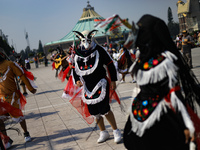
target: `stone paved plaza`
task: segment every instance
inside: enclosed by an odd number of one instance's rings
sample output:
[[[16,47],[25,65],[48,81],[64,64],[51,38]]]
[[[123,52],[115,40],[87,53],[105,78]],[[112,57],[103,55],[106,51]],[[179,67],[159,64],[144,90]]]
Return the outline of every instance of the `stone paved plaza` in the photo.
[[[27,102],[25,109],[24,114],[26,118],[28,129],[32,138],[32,142],[24,143],[24,138],[15,131],[11,130],[8,131],[8,135],[13,139],[13,146],[9,149],[13,150],[17,149],[18,150],[121,150],[125,149],[123,143],[123,139],[121,143],[117,144],[114,143],[112,129],[106,119],[105,120],[106,127],[109,132],[111,136],[106,142],[99,144],[96,142],[99,136],[99,129],[95,130],[87,141],[86,140],[96,123],[90,125],[85,122],[82,117],[72,105],[66,100],[61,97],[65,86],[67,81],[63,82],[63,84],[60,80],[55,78],[55,70],[52,71],[51,64],[46,68],[43,64],[38,67],[40,68],[35,68],[34,64],[31,64],[32,66],[31,72],[38,78],[35,82],[38,86],[37,93],[34,95],[29,92],[28,91]],[[126,75],[126,82],[121,84],[117,84],[117,92],[123,105],[126,106],[126,110],[128,109],[132,98],[132,94],[133,88],[137,86],[136,83],[130,83],[131,79],[130,75]],[[118,127],[123,135],[123,130],[127,118],[127,114],[121,112],[120,108],[117,102],[113,100],[111,107],[114,113]],[[200,48],[195,48],[192,50],[193,60],[193,70],[199,80],[200,78]],[[13,126],[19,128],[22,133],[22,130],[18,124]],[[11,126],[8,124],[7,128]]]

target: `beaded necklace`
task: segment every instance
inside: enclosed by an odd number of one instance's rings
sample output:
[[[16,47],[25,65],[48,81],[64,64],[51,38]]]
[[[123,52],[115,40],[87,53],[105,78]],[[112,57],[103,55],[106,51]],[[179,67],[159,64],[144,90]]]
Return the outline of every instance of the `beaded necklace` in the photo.
[[[161,55],[162,56],[158,56],[155,60],[152,56],[151,60],[150,58],[149,61],[144,63],[142,67],[144,70],[147,70],[152,68],[157,65],[165,59],[165,57]],[[138,63],[139,64],[141,65],[141,61],[139,58]]]

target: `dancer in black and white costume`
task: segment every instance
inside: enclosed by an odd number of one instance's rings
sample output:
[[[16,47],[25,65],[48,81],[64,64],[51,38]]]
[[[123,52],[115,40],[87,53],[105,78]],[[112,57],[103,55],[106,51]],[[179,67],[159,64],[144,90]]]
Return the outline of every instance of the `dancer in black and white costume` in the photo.
[[[94,32],[98,30],[93,30],[91,31],[84,31],[81,33],[77,31],[74,31],[81,41],[81,44],[75,53],[74,62],[74,66],[73,75],[75,82],[79,87],[83,86],[83,97],[82,95],[83,102],[87,104],[88,108],[90,114],[96,117],[97,123],[101,131],[99,139],[96,141],[99,143],[106,141],[110,136],[108,132],[105,128],[104,122],[102,116],[104,115],[110,124],[113,129],[114,138],[114,142],[119,143],[121,140],[121,131],[117,127],[113,112],[111,111],[109,103],[110,99],[109,92],[110,85],[113,90],[116,88],[117,75],[116,70],[111,57],[109,55],[102,47],[96,44],[93,40]],[[106,75],[106,71],[104,66],[107,66],[108,71],[110,75],[111,81],[109,86],[109,81]]]
[[[163,20],[150,15],[145,15],[137,22],[138,28],[133,25],[132,32],[125,45],[134,44],[140,48],[140,54],[138,60],[136,60],[133,69],[133,73],[138,85],[140,86],[140,92],[133,100],[129,117],[124,130],[124,144],[127,149],[142,150],[152,149],[155,150],[189,150],[189,144],[191,140],[192,144],[196,140],[197,144],[199,140],[199,119],[195,113],[196,108],[194,107],[200,104],[200,98],[198,82],[176,47],[172,40],[167,27]]]

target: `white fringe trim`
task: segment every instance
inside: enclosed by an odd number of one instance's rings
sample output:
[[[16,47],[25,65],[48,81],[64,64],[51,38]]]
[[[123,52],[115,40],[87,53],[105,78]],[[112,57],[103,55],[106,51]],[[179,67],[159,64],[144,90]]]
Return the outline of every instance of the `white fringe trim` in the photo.
[[[185,106],[183,104],[176,95],[175,92],[172,92],[171,95],[171,102],[173,107],[178,109],[178,111],[180,111],[182,115],[183,119],[184,122],[186,126],[189,130],[190,132],[190,133],[191,138],[194,134],[195,128],[194,130],[193,122],[192,122],[188,113],[186,110]]]
[[[20,67],[19,64],[15,62],[14,63],[22,72],[24,75],[24,72],[22,68],[21,69],[21,65]]]
[[[114,60],[113,59],[113,63],[117,71],[117,79],[119,82],[122,78],[122,74],[120,72],[119,74],[118,67],[118,62]]]
[[[27,78],[32,86],[34,88],[38,88],[33,80],[30,80],[27,76]]]
[[[77,74],[77,75],[81,76],[88,75],[94,72],[94,71],[97,67],[99,62],[99,52],[96,50],[88,56],[86,57],[82,57],[77,55],[76,54],[74,58],[75,60],[75,71]],[[95,57],[96,55],[95,63],[92,67],[92,68],[85,70],[80,70],[77,62],[79,59],[83,59],[84,60],[82,61],[86,63],[90,58]]]
[[[124,52],[120,53],[122,54],[119,54],[117,61],[119,61],[122,56],[123,56]]]
[[[125,52],[124,52],[122,53],[121,53],[118,57],[116,65],[117,65],[117,70],[118,68],[119,73],[123,73],[128,72],[128,68],[124,69],[119,69],[118,66],[118,62],[121,58]]]
[[[12,117],[14,118],[11,117],[14,122],[19,123],[25,119],[25,117],[23,116],[21,116],[17,118]]]
[[[83,92],[84,90],[82,98],[84,103],[89,104],[95,104],[100,102],[104,99],[106,94],[106,90],[107,80],[103,78],[103,79],[100,80],[97,84],[92,91],[92,92],[89,91],[86,86],[84,82],[84,86],[82,87],[84,87]],[[87,94],[88,97],[90,97],[94,95],[101,86],[101,93],[98,98],[94,99],[86,99],[84,94]]]
[[[62,97],[63,98],[67,99],[68,101],[70,99],[77,93],[83,88],[81,87],[79,88],[75,91],[74,90],[74,95],[73,96],[69,96],[71,95],[64,93],[66,92],[63,92]],[[76,96],[77,97],[82,97],[82,91]]]
[[[166,108],[168,105],[165,101],[164,99],[160,102],[159,103],[155,109],[151,114],[145,121],[141,122],[140,122],[134,118],[134,116],[132,112],[130,114],[130,118],[132,123],[132,131],[137,135],[141,137],[144,133],[146,129],[148,129],[157,121],[159,121],[161,116],[163,112],[162,110],[164,110],[166,114],[167,109]],[[132,107],[131,110],[132,111]]]
[[[21,117],[16,118],[9,116],[2,115],[1,117],[0,115],[0,119],[3,120],[12,119],[14,122],[19,123],[25,119],[25,117],[23,116],[19,116]]]
[[[13,92],[11,104],[12,106],[15,100],[15,92]]]
[[[127,68],[123,70],[119,69],[119,73],[124,73],[128,72],[128,68]]]
[[[8,72],[10,71],[10,67],[8,65],[8,68],[4,75],[3,76],[0,80],[0,82],[2,82],[6,80]]]
[[[33,80],[31,80],[27,77],[26,77],[29,81],[33,88],[38,88]],[[19,67],[19,63],[18,65],[15,61],[14,63],[22,72],[24,75],[24,71],[20,65]]]
[[[130,67],[128,71],[128,72],[132,72],[134,67],[136,64],[138,60],[138,58],[137,58]]]
[[[166,113],[167,113],[167,111],[166,107],[169,107],[170,109],[169,103],[166,102],[164,98],[161,100],[155,109],[151,114],[145,121],[141,122],[140,122],[134,118],[134,116],[132,112],[132,108],[131,107],[130,117],[132,124],[132,131],[136,133],[136,135],[140,136],[141,137],[144,133],[146,129],[148,129],[153,126],[153,125],[156,121],[160,121],[160,117],[162,116],[163,112]],[[190,132],[190,136],[192,137],[194,133],[194,127],[192,122],[183,104],[182,103],[175,94],[175,92],[172,92],[171,95],[171,102],[173,107],[180,112],[181,112],[184,122],[186,126],[189,130]]]
[[[168,76],[169,78],[169,86],[170,88],[174,87],[177,82],[177,73],[178,67],[174,64],[173,60],[175,60],[178,58],[175,55],[168,51],[164,51],[166,52],[162,53],[163,56],[167,58],[164,60],[158,65],[153,68],[150,69],[146,71],[142,70],[138,70],[138,72],[135,78],[137,82],[137,84],[141,85],[145,85],[151,83],[156,83],[160,81],[166,77]]]
[[[67,95],[64,91],[61,97],[65,99],[67,99],[67,100],[72,98],[68,93]]]

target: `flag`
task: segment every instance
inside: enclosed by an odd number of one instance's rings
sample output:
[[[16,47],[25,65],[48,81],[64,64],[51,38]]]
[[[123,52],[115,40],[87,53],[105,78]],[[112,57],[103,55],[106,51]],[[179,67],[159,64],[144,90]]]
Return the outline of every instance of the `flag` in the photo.
[[[103,20],[99,19],[96,19],[93,21],[98,22],[96,26],[94,27],[97,28],[104,28],[105,32],[114,30],[116,28],[120,27],[122,25],[126,26],[127,28],[131,29],[132,26],[129,24],[127,19],[123,19],[123,20],[119,17],[120,16],[116,14],[114,15],[113,16],[106,19],[101,19]]]

